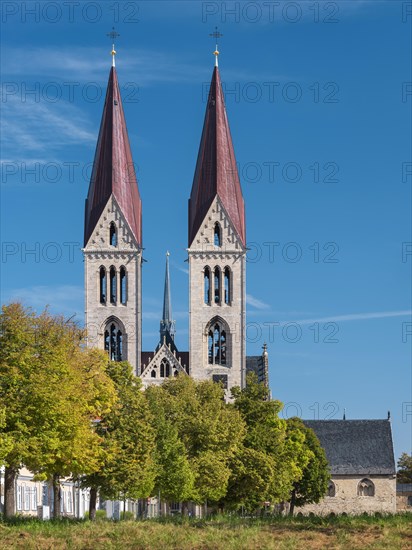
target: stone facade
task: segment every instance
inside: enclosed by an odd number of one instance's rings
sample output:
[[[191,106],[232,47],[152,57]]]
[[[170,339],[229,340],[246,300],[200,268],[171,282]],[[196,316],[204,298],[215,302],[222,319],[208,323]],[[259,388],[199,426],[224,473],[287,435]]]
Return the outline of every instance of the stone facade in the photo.
[[[345,513],[349,515],[380,512],[381,513],[396,513],[396,478],[393,476],[369,476],[367,479],[373,483],[374,489],[374,495],[364,496],[359,495],[359,486],[366,476],[332,476],[332,481],[334,485],[335,496],[326,496],[317,504],[308,504],[302,507],[296,508],[295,513],[301,513],[305,515],[312,513],[316,515],[339,514]]]
[[[208,379],[221,380],[229,396],[232,386],[244,387],[246,364],[245,319],[246,251],[235,231],[218,197],[216,196],[201,226],[188,250],[189,260],[189,323],[190,375],[197,380]],[[217,323],[225,333],[225,359],[215,360],[216,352],[209,358],[210,335]],[[209,287],[208,296],[205,287],[206,269],[209,275]],[[219,244],[215,244],[215,232],[217,226],[220,233]],[[216,272],[219,278],[219,291],[216,290],[215,279]],[[225,285],[225,269],[229,274],[229,283]]]
[[[140,372],[141,338],[141,270],[142,260],[141,251],[113,195],[109,200],[84,249],[85,265],[85,319],[88,335],[88,345],[105,349],[110,352],[107,343],[107,331],[111,339],[110,328],[113,324],[116,331],[120,330],[122,339],[121,344],[122,350],[118,358],[129,361],[133,367],[137,376]],[[104,301],[101,295],[101,272],[104,268],[106,276]],[[111,300],[111,267],[115,272],[115,297]],[[115,245],[111,244],[110,233],[112,226],[116,232]],[[123,268],[126,279],[123,283],[120,276]]]

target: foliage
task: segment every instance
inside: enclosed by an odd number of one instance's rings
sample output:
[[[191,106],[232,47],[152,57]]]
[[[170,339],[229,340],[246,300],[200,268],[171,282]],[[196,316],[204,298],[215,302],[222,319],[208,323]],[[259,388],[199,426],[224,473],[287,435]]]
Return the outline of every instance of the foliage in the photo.
[[[288,420],[287,423],[289,438],[293,439],[296,434],[300,432],[304,435],[303,455],[309,460],[303,464],[302,474],[300,478],[294,482],[291,501],[291,507],[295,506],[302,506],[309,503],[317,503],[324,497],[327,491],[330,474],[328,463],[325,452],[313,430],[305,426],[299,418],[295,417]],[[291,509],[292,514],[294,509]]]
[[[397,464],[398,468],[397,477],[397,483],[412,483],[412,456],[404,452],[399,459]]]

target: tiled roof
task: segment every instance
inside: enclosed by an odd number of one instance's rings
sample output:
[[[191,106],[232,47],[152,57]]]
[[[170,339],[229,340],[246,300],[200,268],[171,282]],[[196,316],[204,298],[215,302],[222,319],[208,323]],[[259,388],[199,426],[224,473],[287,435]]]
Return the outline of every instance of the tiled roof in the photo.
[[[389,420],[304,420],[305,425],[313,429],[325,451],[332,473],[336,475],[390,475],[396,473],[392,439],[391,424]]]
[[[142,208],[128,136],[116,71],[113,66],[110,72],[101,124],[95,154],[93,168],[86,204],[85,217],[85,233],[84,237],[86,245],[111,195],[114,196],[139,246],[142,246]]]
[[[212,78],[195,172],[189,203],[189,246],[190,246],[206,215],[214,198],[218,195],[244,246],[246,241],[244,203],[238,173],[235,155],[224,101],[224,97],[218,68],[215,67]]]

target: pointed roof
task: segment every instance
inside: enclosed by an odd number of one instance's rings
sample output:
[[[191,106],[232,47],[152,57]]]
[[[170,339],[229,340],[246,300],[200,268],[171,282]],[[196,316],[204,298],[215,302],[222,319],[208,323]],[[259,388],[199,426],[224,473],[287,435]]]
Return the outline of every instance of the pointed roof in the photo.
[[[115,198],[139,246],[142,246],[142,207],[129,141],[116,70],[112,65],[109,77],[104,107],[96,149],[92,173],[85,210],[85,231],[84,240],[86,245],[111,195]]]
[[[172,318],[172,311],[171,300],[170,285],[169,262],[169,254],[167,251],[166,257],[165,280],[164,287],[164,291],[163,312],[162,319],[160,323],[160,341],[163,342],[164,338],[168,333],[173,341],[175,333],[175,323]]]
[[[206,110],[203,129],[189,204],[189,246],[190,246],[206,215],[209,208],[215,197],[219,197],[234,226],[243,245],[246,245],[245,217],[244,204],[230,130],[224,101],[224,97],[218,67],[215,66],[213,73]]]

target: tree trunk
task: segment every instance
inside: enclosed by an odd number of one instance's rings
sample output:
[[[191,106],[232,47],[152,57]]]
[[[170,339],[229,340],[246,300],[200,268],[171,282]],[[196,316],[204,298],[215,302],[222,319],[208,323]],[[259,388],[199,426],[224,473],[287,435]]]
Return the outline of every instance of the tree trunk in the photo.
[[[6,467],[5,470],[4,493],[4,518],[10,518],[15,515],[16,511],[16,505],[15,498],[16,500],[15,487],[15,481],[17,476],[18,470],[14,468],[10,467]]]
[[[294,512],[296,497],[296,491],[297,490],[293,489],[291,495],[290,505],[289,514],[291,516],[293,516]]]
[[[60,519],[61,517],[61,492],[60,477],[58,474],[54,474],[52,479],[53,491],[54,508],[53,509],[53,519]]]
[[[89,520],[91,521],[95,521],[96,517],[96,513],[97,493],[97,489],[93,486],[90,490],[89,512]]]

